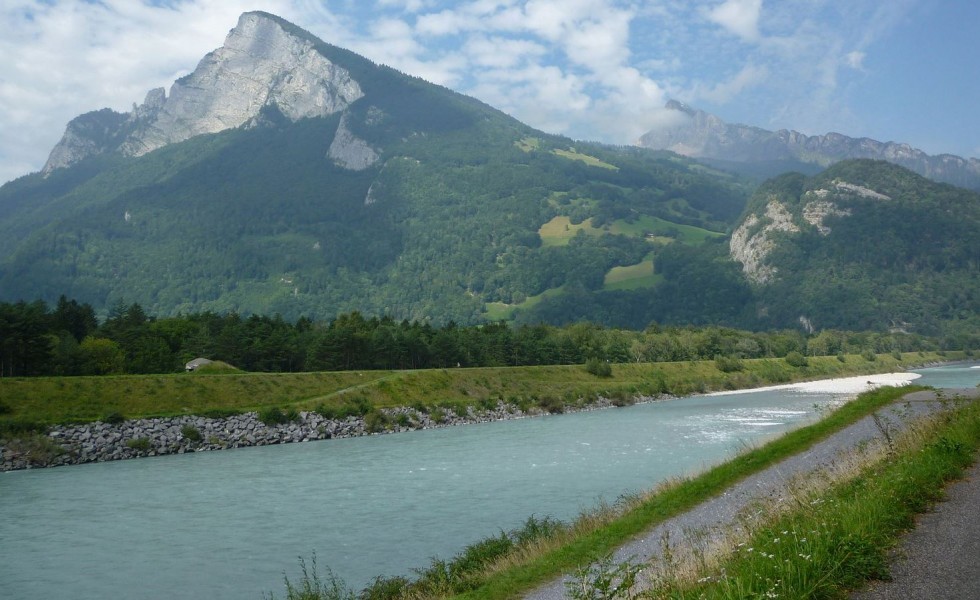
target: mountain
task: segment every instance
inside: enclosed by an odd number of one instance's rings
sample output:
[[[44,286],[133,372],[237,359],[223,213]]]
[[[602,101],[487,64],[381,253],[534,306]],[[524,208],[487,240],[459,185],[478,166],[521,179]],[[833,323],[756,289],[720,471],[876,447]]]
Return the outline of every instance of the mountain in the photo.
[[[713,239],[716,250],[745,206],[750,186],[739,178],[668,153],[579,142],[539,132],[478,101],[385,67],[325,42],[272,14],[244,13],[222,47],[205,56],[194,71],[165,90],[153,90],[128,114],[103,109],[73,118],[43,170],[0,186],[0,301],[41,298],[53,303],[62,293],[106,312],[121,302],[137,302],[154,315],[207,310],[325,318],[354,310],[409,319],[470,323],[531,313],[538,304],[602,290],[649,291],[660,284],[653,260]]]
[[[843,161],[812,177],[790,173],[765,182],[752,197],[744,216],[730,238],[730,252],[754,287],[760,323],[784,324],[797,321],[810,329],[837,328],[859,330],[891,328],[931,334],[959,330],[960,334],[975,330],[980,309],[980,194],[929,180],[891,163],[863,159]]]
[[[980,191],[980,160],[945,154],[931,156],[906,144],[890,142],[885,143],[867,138],[852,138],[836,133],[811,136],[788,130],[770,131],[756,127],[727,123],[718,117],[672,100],[665,105],[677,118],[676,125],[650,131],[642,136],[637,144],[650,149],[668,150],[747,174],[766,177],[793,170],[813,174],[838,161],[854,158],[866,158],[882,160],[903,166],[930,179]]]

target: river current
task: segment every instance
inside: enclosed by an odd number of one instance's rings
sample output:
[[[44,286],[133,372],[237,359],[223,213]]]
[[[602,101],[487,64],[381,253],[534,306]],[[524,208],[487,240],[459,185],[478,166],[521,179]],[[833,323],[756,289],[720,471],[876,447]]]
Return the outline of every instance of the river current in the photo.
[[[822,410],[842,402],[853,390],[832,386],[811,385],[682,398],[615,409],[387,435],[12,472],[0,474],[0,598],[147,599],[173,598],[246,599],[273,592],[282,597],[282,574],[298,579],[298,557],[316,555],[321,569],[325,564],[357,590],[378,575],[409,575],[434,557],[449,558],[467,544],[521,525],[530,514],[568,520],[602,502],[614,502],[621,495],[648,489],[667,478],[690,474],[730,457],[742,449],[813,420]],[[980,364],[958,364],[920,370],[918,383],[940,387],[974,387],[980,380]]]

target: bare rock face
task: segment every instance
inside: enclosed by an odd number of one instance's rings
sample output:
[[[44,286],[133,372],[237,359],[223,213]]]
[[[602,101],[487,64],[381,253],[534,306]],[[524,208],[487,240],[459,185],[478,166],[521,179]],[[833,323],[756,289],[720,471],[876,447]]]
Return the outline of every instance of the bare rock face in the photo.
[[[84,115],[71,122],[62,141],[55,147],[44,169],[46,173],[100,152],[119,151],[126,155],[138,156],[169,144],[183,141],[195,136],[257,124],[262,110],[273,108],[290,120],[331,115],[344,109],[364,95],[359,85],[346,70],[330,61],[318,51],[313,42],[287,31],[276,18],[261,12],[243,13],[237,25],[228,35],[223,46],[204,57],[193,73],[174,82],[168,97],[162,88],[150,91],[143,104],[113,120],[113,129],[97,137],[88,134],[91,119]]]
[[[755,284],[764,285],[770,283],[777,274],[777,269],[768,259],[777,245],[777,233],[799,234],[809,224],[822,236],[831,235],[832,230],[824,221],[829,217],[848,217],[853,214],[851,208],[847,207],[848,201],[856,199],[875,202],[890,202],[892,198],[875,190],[837,178],[824,187],[805,191],[800,198],[801,202],[786,202],[775,194],[768,196],[764,211],[759,209],[749,214],[733,232],[730,242],[730,255],[732,259],[742,264],[745,277]],[[795,205],[793,210],[788,207]]]
[[[380,159],[378,153],[365,141],[355,136],[350,130],[348,124],[349,116],[346,114],[341,117],[334,139],[329,148],[328,155],[337,165],[347,169],[361,171],[373,165]]]
[[[757,163],[789,161],[824,167],[845,159],[864,158],[883,160],[902,166],[931,179],[980,191],[980,160],[947,154],[932,156],[905,143],[883,142],[867,138],[854,138],[833,132],[822,135],[810,136],[791,130],[772,131],[740,124],[730,124],[716,116],[672,100],[665,107],[675,112],[674,124],[645,133],[637,142],[639,146],[660,150],[669,150],[689,157],[718,160],[733,163]]]
[[[764,216],[749,215],[733,233],[730,242],[730,256],[743,265],[743,271],[749,280],[758,284],[768,283],[776,273],[776,268],[767,263],[768,256],[775,247],[774,232],[800,232],[799,228],[793,221],[792,216],[784,204],[775,197],[770,197]]]

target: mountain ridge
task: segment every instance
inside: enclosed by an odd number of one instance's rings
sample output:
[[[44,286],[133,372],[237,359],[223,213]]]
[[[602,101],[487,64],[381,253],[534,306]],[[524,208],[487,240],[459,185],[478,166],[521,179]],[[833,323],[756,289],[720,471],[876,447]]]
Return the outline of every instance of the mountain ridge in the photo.
[[[78,117],[65,133],[82,152],[62,167],[16,179],[0,189],[0,298],[54,300],[64,293],[105,311],[119,301],[136,302],[159,315],[205,310],[324,317],[354,310],[409,319],[474,323],[521,311],[543,296],[612,285],[653,286],[652,257],[670,242],[693,243],[703,236],[720,236],[741,211],[747,196],[747,182],[672,154],[580,142],[540,132],[475,99],[407,75],[321,41],[296,26],[267,13],[247,13],[240,20],[272,31],[275,48],[300,49],[286,54],[323,66],[313,51],[333,65],[324,82],[349,82],[350,93],[331,109],[309,114],[284,108],[270,91],[286,80],[294,64],[266,71],[267,86],[232,120],[204,119],[222,126],[176,141],[198,124],[201,112],[178,110],[187,98],[221,98],[235,74],[249,67],[233,60],[267,61],[268,53],[236,54],[227,69],[222,48],[208,54],[191,74],[174,83],[170,97],[158,90],[129,114],[98,110]],[[215,89],[186,92],[195,81],[217,81]],[[232,46],[249,45],[232,29]],[[167,142],[147,152],[135,151],[162,140]],[[174,114],[188,117],[171,129]],[[289,106],[321,106],[301,100]]]
[[[930,155],[905,143],[882,142],[868,138],[855,138],[833,132],[822,135],[809,136],[796,131],[784,129],[773,131],[748,125],[728,123],[716,116],[671,99],[666,105],[667,109],[684,116],[681,123],[648,132],[640,137],[636,144],[651,149],[673,151],[692,158],[717,161],[738,171],[756,164],[768,177],[790,170],[798,170],[810,174],[841,160],[855,158],[883,160],[902,166],[931,179],[980,191],[980,160],[947,154]],[[767,164],[775,165],[776,172],[765,168]]]

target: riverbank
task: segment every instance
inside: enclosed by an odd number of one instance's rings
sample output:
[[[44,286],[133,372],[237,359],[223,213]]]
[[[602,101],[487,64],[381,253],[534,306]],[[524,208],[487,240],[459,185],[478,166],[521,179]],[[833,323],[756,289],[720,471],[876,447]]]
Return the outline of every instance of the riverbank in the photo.
[[[16,408],[0,443],[0,471],[57,466],[264,445],[303,442],[476,423],[619,406],[656,399],[722,390],[755,389],[770,383],[895,370],[937,361],[942,356],[912,352],[901,356],[884,355],[871,362],[862,357],[811,357],[804,366],[794,366],[781,359],[741,360],[737,370],[722,370],[716,361],[613,365],[611,377],[595,377],[581,366],[521,367],[506,369],[466,369],[400,372],[153,376],[114,378],[51,378],[0,381],[5,399]],[[857,393],[868,388],[869,375],[846,378],[842,393]],[[240,410],[265,393],[275,403],[258,410]],[[181,414],[125,418],[132,411],[165,413],[182,404]],[[89,423],[65,423],[66,415],[89,416]],[[109,414],[97,420],[91,414]]]
[[[380,409],[370,414],[382,417],[350,416],[342,419],[328,418],[314,411],[300,411],[286,423],[265,423],[256,411],[222,418],[192,416],[126,420],[119,423],[96,422],[87,424],[54,426],[44,433],[36,433],[13,440],[0,447],[0,471],[60,466],[246,447],[305,442],[446,427],[540,416],[549,413],[539,407],[523,410],[519,407],[500,403],[495,408],[480,410],[468,406],[462,415],[452,411],[424,411],[409,407]],[[611,401],[603,398],[586,405],[569,407],[568,411],[596,410],[615,406]]]

